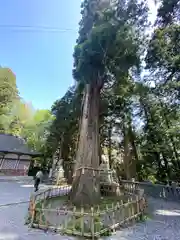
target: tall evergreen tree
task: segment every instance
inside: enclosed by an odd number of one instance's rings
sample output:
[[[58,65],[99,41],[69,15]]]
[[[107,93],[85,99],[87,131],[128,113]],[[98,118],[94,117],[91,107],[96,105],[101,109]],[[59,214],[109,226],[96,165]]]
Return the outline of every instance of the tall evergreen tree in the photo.
[[[118,77],[128,76],[130,68],[139,66],[139,59],[141,52],[139,48],[142,38],[140,38],[140,26],[137,17],[141,12],[141,17],[146,17],[140,19],[143,26],[147,16],[142,11],[146,10],[142,4],[141,5],[134,1],[130,1],[123,6],[117,3],[117,9],[115,6],[111,6],[110,1],[86,0],[82,6],[82,20],[80,24],[80,34],[74,54],[75,63],[73,72],[76,80],[84,84],[84,94],[80,133],[79,142],[76,159],[75,174],[70,197],[74,204],[87,204],[91,205],[100,201],[100,184],[97,171],[99,164],[99,110],[101,91],[105,83],[113,76],[118,81],[122,80]],[[79,169],[81,168],[85,168],[85,172],[81,175]],[[95,176],[91,173],[93,168]]]
[[[18,96],[18,90],[16,84],[16,78],[13,72],[8,68],[6,68],[0,67],[0,132],[5,132],[7,129],[8,116],[10,113],[13,106],[13,102],[17,100]]]

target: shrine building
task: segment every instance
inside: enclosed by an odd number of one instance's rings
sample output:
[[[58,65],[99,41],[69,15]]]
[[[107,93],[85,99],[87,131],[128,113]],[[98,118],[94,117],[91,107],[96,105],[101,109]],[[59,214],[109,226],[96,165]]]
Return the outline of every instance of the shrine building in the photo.
[[[0,134],[0,175],[18,176],[27,175],[28,173],[29,168],[30,164],[32,158],[40,156],[42,154],[36,153],[34,152],[29,149],[24,139],[21,138],[17,136],[14,136],[10,134]]]

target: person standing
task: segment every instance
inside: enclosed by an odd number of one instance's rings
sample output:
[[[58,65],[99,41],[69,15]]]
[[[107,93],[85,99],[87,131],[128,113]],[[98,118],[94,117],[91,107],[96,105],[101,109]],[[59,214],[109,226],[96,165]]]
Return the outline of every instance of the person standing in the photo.
[[[41,182],[43,177],[43,173],[40,169],[36,174],[34,185],[35,191],[36,193],[38,191],[40,182]]]

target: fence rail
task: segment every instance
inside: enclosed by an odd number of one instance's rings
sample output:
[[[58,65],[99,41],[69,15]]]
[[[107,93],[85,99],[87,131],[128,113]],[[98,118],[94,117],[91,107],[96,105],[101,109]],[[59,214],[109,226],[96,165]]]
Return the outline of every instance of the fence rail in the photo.
[[[68,195],[69,192],[71,188],[71,186],[67,185],[62,185],[64,186],[59,186],[58,188],[58,186],[51,188],[48,189],[42,192],[38,193],[35,195],[31,196],[31,198],[33,198],[36,203],[37,201],[46,199],[55,197],[60,196]]]
[[[55,208],[51,205],[47,204],[47,200],[58,197],[59,200],[69,193],[71,187],[67,185],[68,186],[63,186],[49,189],[43,192],[31,197],[29,208],[29,218],[28,222],[32,228],[33,227],[43,229],[47,229],[55,231],[72,235],[81,236],[89,238],[97,238],[114,230],[120,226],[126,223],[133,222],[142,216],[145,208],[145,200],[143,196],[138,195],[134,192],[130,191],[128,197],[126,196],[122,201],[122,196],[118,196],[118,199],[110,204],[96,206],[89,209],[82,208],[70,207],[66,205]],[[126,185],[127,187],[130,185]]]
[[[144,182],[135,182],[124,180],[121,181],[124,188],[126,191],[134,193],[142,189],[144,190],[144,194],[151,197],[164,199],[170,201],[180,201],[180,187],[177,187],[174,183],[172,186],[157,184],[150,183]]]
[[[30,225],[36,228],[47,229],[63,233],[90,238],[97,238],[106,233],[113,231],[120,226],[135,220],[143,215],[146,205],[144,194],[151,197],[165,199],[169,201],[180,201],[180,187],[176,187],[175,185],[169,186],[159,184],[155,184],[147,182],[141,182],[121,180],[121,187],[124,192],[124,202],[118,194],[119,200],[109,205],[103,206],[103,210],[101,206],[93,207],[90,209],[72,207],[66,206],[54,207],[46,204],[46,200],[58,197],[58,199],[69,194],[71,187],[67,185],[49,189],[36,195],[31,198],[29,209],[30,215]],[[112,193],[117,192],[115,187],[104,186],[109,197],[112,190]]]
[[[120,226],[131,221],[133,221],[141,216],[144,210],[144,199],[137,197],[134,201],[131,197],[126,204],[122,202],[113,203],[109,208],[108,204],[104,210],[99,210],[99,208],[94,208],[92,207],[89,211],[83,208],[79,209],[74,207],[72,211],[65,209],[52,209],[44,208],[43,204],[37,208],[33,205],[31,210],[32,214],[31,223],[31,227],[34,227],[44,229],[48,229],[72,235],[94,238],[95,237],[100,237],[102,234],[107,233],[112,230],[113,231]]]

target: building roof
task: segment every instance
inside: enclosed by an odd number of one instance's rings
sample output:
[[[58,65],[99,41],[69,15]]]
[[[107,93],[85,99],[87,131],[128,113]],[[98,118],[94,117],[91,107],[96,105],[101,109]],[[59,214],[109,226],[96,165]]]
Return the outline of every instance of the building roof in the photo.
[[[22,154],[26,155],[37,156],[41,155],[40,153],[34,152],[29,149],[24,139],[17,136],[14,136],[10,134],[0,134],[0,152],[7,153],[11,153]]]

